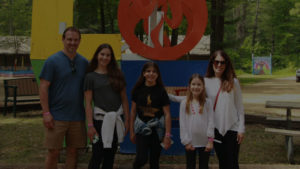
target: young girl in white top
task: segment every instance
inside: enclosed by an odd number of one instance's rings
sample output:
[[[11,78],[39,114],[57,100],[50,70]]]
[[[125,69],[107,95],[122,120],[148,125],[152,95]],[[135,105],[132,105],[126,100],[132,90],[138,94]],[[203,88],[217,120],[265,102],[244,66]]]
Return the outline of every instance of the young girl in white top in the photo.
[[[196,169],[196,155],[198,151],[199,157],[199,169],[208,169],[209,153],[213,147],[214,129],[214,123],[212,105],[210,100],[206,98],[206,95],[204,87],[204,79],[198,74],[193,74],[189,81],[189,84],[187,93],[187,97],[181,101],[180,108],[180,138],[182,143],[185,147],[186,153],[186,169]]]

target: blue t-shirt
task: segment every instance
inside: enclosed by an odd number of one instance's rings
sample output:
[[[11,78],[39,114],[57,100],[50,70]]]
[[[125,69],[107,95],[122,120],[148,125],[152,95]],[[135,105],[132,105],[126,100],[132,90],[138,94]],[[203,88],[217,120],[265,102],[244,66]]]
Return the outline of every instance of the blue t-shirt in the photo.
[[[45,62],[39,77],[40,79],[44,79],[50,82],[50,88],[49,86],[48,96],[49,108],[54,120],[63,121],[80,121],[85,120],[85,116],[84,103],[83,101],[84,97],[83,84],[85,73],[88,63],[87,59],[86,59],[78,53],[72,61],[61,51],[54,54],[48,58]]]

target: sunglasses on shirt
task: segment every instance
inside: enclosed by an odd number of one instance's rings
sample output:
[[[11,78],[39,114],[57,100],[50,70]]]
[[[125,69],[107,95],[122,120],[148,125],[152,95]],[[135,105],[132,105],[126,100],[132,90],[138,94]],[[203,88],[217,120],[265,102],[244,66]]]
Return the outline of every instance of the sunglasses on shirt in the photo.
[[[226,61],[222,61],[214,60],[213,64],[216,66],[218,66],[220,64],[222,66],[226,64]]]
[[[72,74],[75,74],[76,72],[75,62],[73,61],[70,62],[70,63]]]

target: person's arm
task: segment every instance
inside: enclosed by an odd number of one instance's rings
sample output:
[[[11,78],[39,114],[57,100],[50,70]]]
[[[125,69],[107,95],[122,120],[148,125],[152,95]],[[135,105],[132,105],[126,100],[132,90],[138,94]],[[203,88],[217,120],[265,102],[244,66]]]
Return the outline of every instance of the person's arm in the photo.
[[[165,120],[165,133],[166,133],[164,137],[163,144],[164,142],[164,147],[166,150],[170,148],[171,144],[171,121],[170,106],[168,105],[164,106],[163,105],[163,109]]]
[[[136,117],[136,103],[133,101],[132,100],[131,106],[130,121],[130,138],[131,142],[135,144],[135,137],[134,128],[134,124]]]
[[[54,127],[54,121],[53,117],[50,112],[48,100],[48,91],[51,83],[49,81],[42,79],[40,79],[40,85],[39,89],[40,101],[43,113],[43,123],[45,127],[50,129]]]
[[[125,129],[125,133],[126,135],[129,130],[129,107],[128,100],[126,92],[126,88],[124,86],[124,88],[121,92],[122,105],[124,113],[125,127],[126,131]]]
[[[171,101],[175,102],[179,102],[179,103],[185,99],[187,97],[185,96],[176,96],[172,94],[168,93],[168,96]]]
[[[94,129],[93,118],[92,101],[92,99],[93,95],[92,90],[87,90],[84,92],[85,102],[85,106],[86,118],[88,125],[88,133],[87,133],[90,140],[91,141],[93,141],[93,139],[96,133],[97,136],[98,134],[95,128]]]
[[[213,147],[214,133],[214,127],[215,129],[214,120],[214,114],[213,107],[210,100],[208,99],[206,99],[205,107],[203,108],[208,112],[206,112],[208,115],[208,121],[207,132],[208,142],[206,146],[205,151],[209,152],[210,151],[211,151]]]
[[[239,122],[238,134],[237,138],[238,144],[241,144],[244,138],[245,126],[245,120],[244,109],[242,99],[242,93],[240,85],[238,79],[234,79],[234,101],[237,111]]]

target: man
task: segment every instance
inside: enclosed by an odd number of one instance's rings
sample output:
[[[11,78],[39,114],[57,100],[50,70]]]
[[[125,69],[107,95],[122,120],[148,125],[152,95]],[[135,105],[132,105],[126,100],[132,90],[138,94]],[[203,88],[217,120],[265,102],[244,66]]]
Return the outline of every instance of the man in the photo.
[[[77,162],[77,149],[86,147],[86,141],[85,114],[83,102],[83,82],[88,61],[84,57],[77,53],[81,38],[79,30],[73,27],[69,27],[63,32],[62,41],[64,46],[63,50],[54,54],[47,59],[40,74],[40,96],[43,113],[43,121],[45,128],[45,145],[48,150],[48,152],[45,163],[45,169],[57,169],[58,158],[65,138],[67,148],[66,159],[66,169],[75,169]]]

